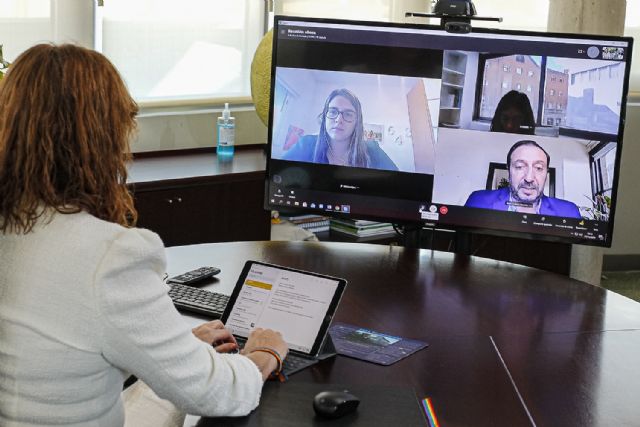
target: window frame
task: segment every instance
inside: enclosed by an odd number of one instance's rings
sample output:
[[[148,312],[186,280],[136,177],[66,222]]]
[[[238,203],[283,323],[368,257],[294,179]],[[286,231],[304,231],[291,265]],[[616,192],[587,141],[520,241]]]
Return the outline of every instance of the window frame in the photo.
[[[227,103],[232,106],[242,106],[253,105],[253,100],[251,94],[244,96],[197,96],[187,96],[168,99],[146,100],[136,100],[142,115],[155,115],[164,112],[180,112],[207,111],[213,107],[217,107],[222,106]],[[100,8],[104,6],[104,2],[109,0],[91,0],[93,4],[93,15],[91,19],[93,26],[92,32],[93,38],[91,46],[84,46],[95,50],[101,53],[102,39],[102,12]],[[270,16],[270,11],[273,6],[273,0],[263,0],[257,5],[250,4],[249,7],[259,7],[262,18],[259,22],[262,26],[261,32],[263,37],[269,31]]]
[[[486,61],[490,59],[513,56],[518,56],[516,55],[492,54],[483,53],[479,53],[478,58],[478,75],[475,88],[475,97],[474,108],[472,116],[472,120],[486,123],[490,123],[492,121],[492,117],[486,117],[480,116],[480,109],[482,97],[482,92],[484,87],[483,83],[485,80]],[[540,68],[541,68],[540,83],[538,106],[538,113],[536,119],[536,126],[542,126],[542,113],[544,106],[543,102],[544,98],[544,88],[546,80],[546,57],[542,56]],[[530,85],[528,83],[527,88],[527,92],[532,92],[534,88],[530,91],[528,89]]]
[[[475,99],[472,120],[484,123],[490,123],[493,118],[480,116],[480,108],[482,96],[482,92],[484,89],[485,71],[487,68],[485,65],[487,60],[514,55],[492,54],[486,54],[480,53],[478,59],[478,76],[475,88]],[[612,141],[617,139],[617,135],[600,132],[596,132],[558,126],[559,135],[575,138],[598,141]],[[545,90],[547,74],[547,58],[541,55],[541,63],[540,65],[541,71],[538,104],[538,112],[535,121],[536,127],[556,127],[555,125],[551,126],[543,123],[543,117],[545,97]],[[631,92],[627,99],[627,103],[634,102],[630,99]],[[532,91],[536,89],[532,86]],[[575,74],[570,75],[573,78]]]
[[[52,14],[51,18],[52,32],[52,40],[57,43],[68,41],[73,41],[85,47],[95,49],[96,39],[101,32],[98,20],[100,8],[107,0],[71,1],[52,0]],[[165,106],[172,107],[211,105],[213,100],[219,104],[221,99],[213,97],[200,99],[186,98],[178,100],[154,101],[147,101],[141,102],[141,106],[153,108]],[[256,7],[260,7],[264,17],[262,32],[266,34],[274,9],[274,0],[263,0],[257,2]],[[636,86],[630,85],[627,99],[629,104],[640,103],[640,87],[636,81]],[[251,96],[224,98],[226,102],[233,104],[251,103]],[[640,74],[640,72],[633,72],[640,67],[640,61],[635,61],[633,65],[634,70],[630,70],[631,76]],[[629,32],[629,28],[638,28],[629,26],[625,24],[624,34],[632,37],[636,30]],[[636,53],[640,39],[636,38]]]
[[[589,153],[590,166],[592,179],[592,196],[595,201],[596,196],[603,195],[608,192],[612,192],[614,187],[613,183],[618,177],[614,176],[610,187],[604,188],[603,177],[602,179],[603,169],[602,162],[607,154],[614,149],[619,150],[619,144],[609,141],[598,143]],[[616,151],[616,158],[619,154]]]

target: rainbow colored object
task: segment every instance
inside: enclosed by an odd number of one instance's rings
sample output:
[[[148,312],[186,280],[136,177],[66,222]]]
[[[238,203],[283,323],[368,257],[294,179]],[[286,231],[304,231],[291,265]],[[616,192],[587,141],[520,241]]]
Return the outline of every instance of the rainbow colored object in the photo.
[[[433,427],[440,427],[440,425],[435,414],[430,398],[424,398],[421,402],[430,426]]]

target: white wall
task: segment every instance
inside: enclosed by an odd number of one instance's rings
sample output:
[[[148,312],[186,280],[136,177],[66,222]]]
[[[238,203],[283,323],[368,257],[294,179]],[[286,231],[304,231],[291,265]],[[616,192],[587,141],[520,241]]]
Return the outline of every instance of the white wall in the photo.
[[[275,157],[280,155],[282,146],[285,142],[289,126],[293,125],[304,130],[304,134],[317,134],[319,127],[317,115],[322,111],[324,101],[318,93],[317,80],[315,77],[316,72],[301,72],[300,70],[291,68],[279,68],[277,73],[278,75],[278,83],[276,86],[276,91],[280,86],[290,93],[288,103],[284,112],[278,111],[274,111],[274,131],[273,140],[275,149],[274,152]]]
[[[569,185],[564,185],[564,195],[561,196],[558,191],[555,196],[573,201],[576,205],[586,207],[592,207],[590,200],[592,191],[590,183],[591,181],[591,176],[589,168],[585,167],[584,158],[577,159],[569,157],[562,160],[564,182]]]

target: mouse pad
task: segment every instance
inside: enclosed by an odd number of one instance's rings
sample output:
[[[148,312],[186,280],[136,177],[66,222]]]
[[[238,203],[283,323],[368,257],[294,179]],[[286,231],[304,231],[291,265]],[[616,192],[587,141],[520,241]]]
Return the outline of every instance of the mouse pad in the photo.
[[[388,386],[323,384],[296,382],[279,383],[275,382],[267,382],[264,387],[260,404],[250,415],[243,417],[202,418],[195,426],[200,427],[227,426],[284,427],[364,426],[368,427],[375,426],[423,426],[427,425],[418,399],[413,389],[409,387]],[[317,393],[329,390],[347,390],[359,398],[360,403],[356,411],[336,419],[327,419],[318,417],[313,410],[313,398]]]
[[[328,331],[338,354],[382,365],[390,365],[428,346],[425,341],[412,340],[401,337],[388,335],[375,331],[335,321]]]

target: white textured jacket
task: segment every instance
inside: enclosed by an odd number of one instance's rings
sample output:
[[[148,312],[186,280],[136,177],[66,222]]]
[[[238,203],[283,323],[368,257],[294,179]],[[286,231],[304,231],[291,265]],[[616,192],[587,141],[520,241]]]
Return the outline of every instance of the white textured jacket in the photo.
[[[167,295],[168,287],[161,281],[165,271],[164,246],[157,235],[145,229],[128,229],[83,213],[66,215],[54,213],[50,222],[40,221],[33,231],[25,235],[0,234],[0,426],[48,425],[123,426],[124,416],[121,395],[123,380],[131,373],[146,382],[159,396],[172,402],[183,411],[198,415],[244,415],[257,406],[262,388],[261,374],[253,362],[244,356],[216,353],[211,346],[196,338]]]

